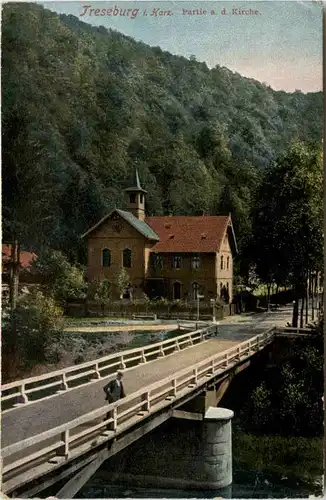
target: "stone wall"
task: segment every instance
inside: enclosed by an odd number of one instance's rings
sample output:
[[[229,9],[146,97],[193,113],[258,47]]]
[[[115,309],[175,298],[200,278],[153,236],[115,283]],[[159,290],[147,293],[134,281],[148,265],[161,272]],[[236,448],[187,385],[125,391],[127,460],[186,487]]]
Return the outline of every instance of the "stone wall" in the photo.
[[[230,419],[218,421],[211,419],[199,421],[194,420],[172,419],[171,420],[112,458],[105,464],[106,468],[115,472],[114,480],[118,482],[126,482],[136,484],[148,485],[156,481],[159,485],[172,488],[198,489],[202,490],[209,489],[217,490],[229,486],[232,482],[232,462],[231,423]],[[217,408],[210,408],[207,413],[211,410],[216,411],[222,410]]]

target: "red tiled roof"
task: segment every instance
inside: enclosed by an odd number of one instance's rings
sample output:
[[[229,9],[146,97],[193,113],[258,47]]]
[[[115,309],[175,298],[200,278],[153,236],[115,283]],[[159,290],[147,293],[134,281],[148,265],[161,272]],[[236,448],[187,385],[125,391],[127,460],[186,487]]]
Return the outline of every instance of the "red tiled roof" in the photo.
[[[37,258],[37,256],[34,252],[21,251],[20,254],[20,260],[21,268],[26,269],[30,268],[33,260]],[[6,244],[2,244],[2,263],[5,264],[9,262],[11,257],[11,245]]]
[[[203,253],[218,252],[229,223],[231,223],[230,216],[156,216],[152,217],[146,217],[145,221],[155,232],[159,236],[160,240],[152,249],[153,252],[178,252]]]

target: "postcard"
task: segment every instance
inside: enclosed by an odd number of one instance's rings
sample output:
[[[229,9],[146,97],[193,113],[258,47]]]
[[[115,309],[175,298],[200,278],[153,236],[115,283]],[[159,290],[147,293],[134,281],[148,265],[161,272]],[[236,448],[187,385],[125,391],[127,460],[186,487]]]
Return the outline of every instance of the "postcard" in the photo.
[[[323,490],[324,357],[323,350],[323,281],[324,277],[323,182],[322,3],[314,1],[154,1],[130,0],[86,1],[7,2],[2,7],[2,487],[4,498],[320,498]]]

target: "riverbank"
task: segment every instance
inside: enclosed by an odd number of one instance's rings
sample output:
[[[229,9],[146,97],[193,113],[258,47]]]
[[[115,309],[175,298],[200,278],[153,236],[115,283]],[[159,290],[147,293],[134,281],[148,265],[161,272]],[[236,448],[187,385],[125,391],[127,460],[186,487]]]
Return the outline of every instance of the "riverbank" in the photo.
[[[186,332],[178,330],[177,325],[164,325],[164,327],[156,325],[159,327],[152,329],[144,328],[135,330],[128,328],[120,331],[115,330],[103,331],[103,326],[95,331],[80,331],[70,330],[60,334],[54,347],[52,356],[54,360],[59,360],[46,364],[40,364],[24,374],[24,378],[36,376],[65,368],[102,357],[128,349],[144,346],[180,335]]]
[[[146,330],[147,332],[152,331],[163,331],[167,330],[178,329],[178,324],[174,322],[170,324],[146,324],[148,323],[134,324],[129,323],[127,324],[103,325],[85,326],[70,326],[63,329],[63,334],[64,332],[85,333],[107,333],[111,332],[115,333],[120,332],[140,332]]]
[[[323,487],[323,438],[297,438],[273,436],[257,436],[243,432],[234,424],[233,429],[233,482],[228,492],[230,498],[307,498],[311,496],[322,497]],[[97,472],[81,490],[78,494],[78,498],[172,498],[208,498],[215,499],[222,494],[218,491],[207,490],[199,491],[156,488],[148,486],[136,487],[127,471],[115,471],[115,478],[113,482],[110,472],[110,459]],[[156,432],[160,432],[159,428]]]

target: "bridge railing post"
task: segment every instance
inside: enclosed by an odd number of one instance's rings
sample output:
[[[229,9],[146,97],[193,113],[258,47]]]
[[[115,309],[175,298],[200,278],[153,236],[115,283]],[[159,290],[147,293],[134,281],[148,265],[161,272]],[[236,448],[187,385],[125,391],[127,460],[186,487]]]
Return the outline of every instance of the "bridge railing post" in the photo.
[[[198,378],[198,371],[197,366],[193,371],[194,380],[194,384],[196,384],[197,386]]]
[[[140,411],[141,416],[144,413],[150,412],[150,391],[148,391],[142,394],[141,398],[143,402]]]
[[[144,349],[141,351],[141,363],[146,363],[146,359]]]
[[[125,364],[123,355],[121,356],[120,357],[120,369],[122,370],[126,368],[126,364]]]
[[[64,443],[62,447],[57,450],[57,455],[60,456],[64,456],[66,460],[67,459],[69,458],[69,429],[68,429],[61,433],[61,439],[63,442]]]
[[[147,391],[146,396],[146,408],[145,408],[147,412],[150,412],[150,391]]]
[[[98,363],[95,363],[94,368],[94,379],[97,380],[101,378],[101,375],[100,375]]]
[[[176,397],[177,395],[177,380],[175,377],[172,382],[173,382],[173,396]]]
[[[60,390],[63,390],[64,391],[68,389],[68,385],[66,377],[66,374],[64,373],[62,373],[62,382]]]
[[[165,353],[162,345],[161,344],[160,349],[159,356],[162,357],[166,356],[165,355]]]
[[[22,384],[20,389],[21,395],[21,399],[20,397],[21,401],[20,402],[24,404],[28,402],[28,396],[25,391],[25,384]]]
[[[114,407],[112,411],[110,412],[110,416],[113,420],[109,425],[109,430],[116,431],[117,427],[118,413],[117,407]]]

